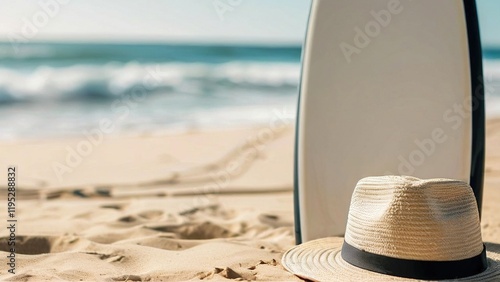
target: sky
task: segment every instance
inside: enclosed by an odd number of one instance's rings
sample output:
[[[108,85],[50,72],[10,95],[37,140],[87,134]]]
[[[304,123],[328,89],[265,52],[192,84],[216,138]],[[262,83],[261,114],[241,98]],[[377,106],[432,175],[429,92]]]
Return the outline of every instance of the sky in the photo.
[[[63,41],[151,41],[249,43],[283,44],[298,44],[303,41],[311,0],[140,0],[36,0],[0,0],[0,40],[7,41],[14,36],[28,35],[30,41],[44,41],[48,40]],[[500,46],[500,0],[477,0],[483,44],[489,46],[495,45]]]
[[[300,43],[304,37],[310,4],[310,0],[145,0],[40,0],[36,1],[22,0],[0,0],[0,39],[8,38],[8,33],[14,31],[19,34],[27,22],[34,22],[33,17],[42,9],[39,3],[48,3],[69,2],[65,4],[57,4],[58,10],[36,35],[36,39],[43,40],[51,39],[76,40],[111,40],[128,41],[133,40],[164,41],[253,42]]]

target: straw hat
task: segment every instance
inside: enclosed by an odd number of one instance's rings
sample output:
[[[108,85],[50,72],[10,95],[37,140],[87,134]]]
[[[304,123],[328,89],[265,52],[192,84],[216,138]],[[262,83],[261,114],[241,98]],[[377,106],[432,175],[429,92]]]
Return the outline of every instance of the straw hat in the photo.
[[[500,250],[498,245],[483,245],[476,201],[470,186],[462,181],[446,179],[434,179],[426,180],[405,176],[367,177],[359,181],[353,193],[347,223],[345,238],[327,238],[311,241],[294,247],[286,252],[282,259],[283,266],[289,271],[301,277],[315,281],[406,281],[416,279],[436,280],[449,279],[457,279],[461,281],[500,281]]]

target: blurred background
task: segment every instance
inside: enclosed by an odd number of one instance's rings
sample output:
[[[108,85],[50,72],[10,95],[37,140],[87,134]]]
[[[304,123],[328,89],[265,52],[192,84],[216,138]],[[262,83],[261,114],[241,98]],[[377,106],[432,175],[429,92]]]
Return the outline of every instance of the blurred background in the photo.
[[[239,127],[243,125],[267,123],[276,110],[294,118],[299,86],[301,47],[305,34],[310,4],[310,0],[172,0],[158,1],[106,0],[60,0],[16,1],[0,0],[0,140],[26,138],[78,136],[99,126],[105,120],[111,133],[143,134],[189,130],[199,128]],[[500,114],[500,0],[477,0],[483,44],[488,115]]]

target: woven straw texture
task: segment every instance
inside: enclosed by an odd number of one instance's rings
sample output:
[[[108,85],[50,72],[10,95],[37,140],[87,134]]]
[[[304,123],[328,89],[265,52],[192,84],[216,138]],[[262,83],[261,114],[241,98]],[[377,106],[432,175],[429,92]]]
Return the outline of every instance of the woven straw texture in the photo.
[[[352,197],[345,238],[346,242],[355,247],[373,253],[393,257],[406,259],[439,261],[446,260],[461,260],[480,254],[483,249],[478,210],[472,190],[469,185],[461,181],[444,179],[421,180],[411,177],[382,176],[364,178],[358,182]]]
[[[480,254],[483,249],[478,211],[471,187],[464,182],[447,179],[438,179],[422,180],[417,178],[404,176],[382,176],[364,178],[358,182],[352,197],[345,237],[345,241],[354,247],[373,253],[397,258],[430,261],[448,261],[466,259]],[[282,259],[283,266],[289,271],[301,277],[315,281],[416,281],[416,280],[385,275],[365,270],[349,264],[342,259],[340,252],[344,238],[337,237],[314,240],[295,247],[286,252]],[[500,251],[497,245],[487,245],[488,269],[480,274],[454,281],[500,281]]]

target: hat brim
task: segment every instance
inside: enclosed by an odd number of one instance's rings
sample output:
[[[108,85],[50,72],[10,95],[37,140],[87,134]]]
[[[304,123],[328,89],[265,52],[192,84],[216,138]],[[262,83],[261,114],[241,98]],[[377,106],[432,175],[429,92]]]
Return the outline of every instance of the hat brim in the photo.
[[[359,268],[350,264],[343,260],[340,254],[343,242],[343,238],[339,237],[331,237],[310,241],[294,247],[286,252],[282,258],[282,265],[289,271],[302,278],[314,281],[419,281],[414,279],[402,278],[378,273]],[[488,267],[485,271],[480,274],[452,281],[500,281],[500,245],[485,243],[487,251]]]

